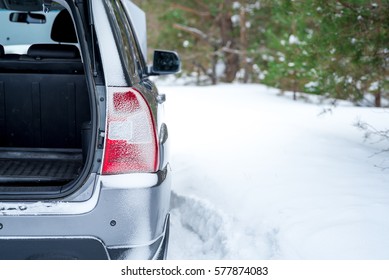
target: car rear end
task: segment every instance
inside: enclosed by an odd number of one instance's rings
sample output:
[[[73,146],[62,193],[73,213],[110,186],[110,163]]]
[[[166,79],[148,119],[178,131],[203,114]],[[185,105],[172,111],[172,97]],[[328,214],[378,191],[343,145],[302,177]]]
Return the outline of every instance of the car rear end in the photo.
[[[131,1],[85,1],[59,0],[55,2],[37,0],[32,7],[21,6],[17,9],[13,6],[17,1],[4,0],[0,7],[4,10],[31,12],[39,6],[59,14],[64,10],[69,13],[77,35],[77,41],[64,43],[79,49],[81,55],[70,58],[55,46],[47,46],[47,42],[29,48],[26,54],[19,53],[15,62],[10,52],[13,46],[6,46],[6,51],[0,61],[0,111],[5,129],[0,143],[0,199],[0,259],[165,259],[169,234],[170,173],[167,155],[168,147],[167,127],[163,120],[163,98],[148,77],[152,74],[164,74],[163,71],[150,71],[146,64],[144,38],[144,23],[135,27],[130,21],[135,18],[144,20],[144,15]],[[55,54],[62,53],[61,58],[30,58],[34,54],[45,54],[55,48]],[[26,126],[19,133],[19,122]],[[81,62],[82,70],[73,70]],[[18,124],[12,121],[14,115],[19,120]],[[19,90],[16,83],[24,84]],[[70,65],[68,69],[63,69],[63,65]]]

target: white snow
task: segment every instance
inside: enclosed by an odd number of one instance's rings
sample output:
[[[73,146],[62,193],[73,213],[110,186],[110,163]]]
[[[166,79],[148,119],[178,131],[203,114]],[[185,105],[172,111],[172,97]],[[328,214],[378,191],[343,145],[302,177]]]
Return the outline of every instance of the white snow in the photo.
[[[236,10],[240,8],[241,6],[240,2],[235,1],[234,3],[233,1],[233,5],[232,5],[234,10]]]
[[[315,81],[311,81],[309,82],[303,86],[307,89],[311,89],[311,90],[316,88],[319,84],[319,83]]]
[[[375,91],[379,89],[379,83],[380,82],[376,81],[372,83],[369,88],[370,91]]]
[[[298,38],[299,37],[294,36],[296,35],[291,34],[289,37],[289,44],[291,45],[296,44],[300,44],[300,42]]]
[[[363,139],[363,131],[357,129],[354,124],[359,120],[366,122],[379,129],[388,128],[389,113],[386,109],[358,108],[346,103],[327,111],[332,113],[321,114],[325,108],[313,102],[293,101],[290,94],[278,95],[279,91],[259,85],[221,85],[207,87],[161,86],[160,90],[167,94],[166,110],[171,141],[173,180],[173,192],[171,208],[171,232],[168,259],[389,259],[389,249],[389,168],[388,153],[379,153],[388,143]]]
[[[238,15],[232,15],[231,18],[232,23],[235,24],[239,24],[240,20],[240,16]]]

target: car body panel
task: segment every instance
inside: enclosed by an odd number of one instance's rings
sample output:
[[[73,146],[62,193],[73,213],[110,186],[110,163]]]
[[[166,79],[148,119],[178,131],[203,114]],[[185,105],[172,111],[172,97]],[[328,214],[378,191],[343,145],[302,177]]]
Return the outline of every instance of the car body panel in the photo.
[[[164,235],[164,224],[169,212],[170,190],[171,179],[170,172],[166,169],[155,174],[135,174],[99,176],[96,189],[92,198],[83,202],[32,202],[28,203],[10,202],[0,204],[0,222],[2,226],[0,233],[0,239],[43,237],[57,238],[64,237],[93,237],[99,239],[106,248],[115,247],[133,247],[146,246],[153,243]],[[0,251],[0,255],[5,253]]]

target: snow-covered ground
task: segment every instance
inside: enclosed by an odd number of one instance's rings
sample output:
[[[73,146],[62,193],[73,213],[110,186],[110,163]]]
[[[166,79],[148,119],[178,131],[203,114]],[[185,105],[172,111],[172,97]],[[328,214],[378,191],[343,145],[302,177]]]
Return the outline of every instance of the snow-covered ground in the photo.
[[[363,132],[353,125],[360,119],[380,129],[388,127],[389,111],[384,109],[359,108],[344,104],[323,115],[323,106],[302,101],[293,102],[289,96],[277,96],[278,91],[259,85],[221,85],[205,87],[179,86],[175,87],[163,86],[159,90],[167,95],[166,109],[171,143],[171,163],[174,177],[173,184],[171,227],[169,259],[389,259],[389,168],[389,153],[379,153],[388,143],[371,140],[364,141]]]

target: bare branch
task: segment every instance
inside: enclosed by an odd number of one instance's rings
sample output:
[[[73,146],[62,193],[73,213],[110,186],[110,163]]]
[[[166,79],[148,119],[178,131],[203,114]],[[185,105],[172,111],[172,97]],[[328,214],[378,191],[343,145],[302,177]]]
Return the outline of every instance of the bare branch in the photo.
[[[214,80],[216,78],[213,73],[209,73],[205,67],[200,63],[196,61],[193,61],[193,65],[197,67],[207,76],[212,80]]]
[[[211,16],[210,12],[205,12],[197,10],[194,9],[189,7],[174,3],[173,5],[172,3],[172,7],[187,12],[200,16],[205,17],[209,17]]]
[[[348,8],[354,11],[355,13],[356,11],[355,7],[350,4],[340,0],[338,0],[338,4],[339,2],[343,7]]]
[[[224,52],[235,54],[240,55],[244,54],[242,53],[244,52],[238,49],[232,49],[226,46],[224,46],[221,50]]]
[[[214,47],[216,47],[219,45],[217,41],[213,38],[212,38],[205,33],[199,29],[194,27],[191,27],[179,24],[175,23],[177,24],[173,24],[173,27],[176,29],[184,31],[189,33],[195,36],[196,37],[201,39],[209,44]]]
[[[205,9],[209,9],[209,6],[205,4],[202,0],[196,0],[196,3],[200,6],[201,6]]]

